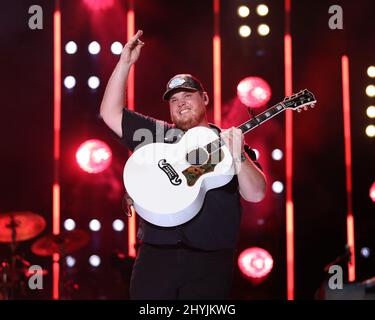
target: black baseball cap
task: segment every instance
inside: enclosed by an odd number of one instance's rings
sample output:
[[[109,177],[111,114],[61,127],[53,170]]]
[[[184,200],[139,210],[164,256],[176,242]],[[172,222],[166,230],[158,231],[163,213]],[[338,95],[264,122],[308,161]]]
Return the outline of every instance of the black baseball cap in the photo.
[[[169,100],[169,99],[173,92],[174,92],[179,89],[184,89],[196,91],[204,92],[204,89],[200,81],[195,77],[190,74],[178,74],[176,75],[170,79],[166,87],[166,91],[163,96],[163,100]]]

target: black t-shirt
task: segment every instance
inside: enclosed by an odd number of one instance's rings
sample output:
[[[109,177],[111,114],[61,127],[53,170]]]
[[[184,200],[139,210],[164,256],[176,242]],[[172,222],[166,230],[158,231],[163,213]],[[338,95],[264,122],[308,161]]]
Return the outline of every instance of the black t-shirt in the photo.
[[[207,191],[203,205],[199,213],[191,220],[182,225],[174,227],[162,227],[154,225],[140,218],[140,225],[137,234],[138,239],[146,243],[162,245],[171,245],[181,243],[181,242],[188,246],[205,250],[214,250],[232,248],[236,246],[240,226],[241,212],[240,195],[238,189],[238,182],[236,174],[229,183],[221,187]],[[123,136],[122,141],[132,152],[139,146],[152,142],[158,142],[173,143],[179,140],[183,134],[182,130],[176,128],[172,125],[165,122],[148,117],[128,109],[124,109],[122,120],[122,128]],[[249,146],[245,145],[245,150],[254,163],[260,168],[260,164],[256,162],[255,152]],[[217,132],[221,130],[215,126],[210,124],[211,128]],[[150,140],[149,132],[152,132],[152,139]]]

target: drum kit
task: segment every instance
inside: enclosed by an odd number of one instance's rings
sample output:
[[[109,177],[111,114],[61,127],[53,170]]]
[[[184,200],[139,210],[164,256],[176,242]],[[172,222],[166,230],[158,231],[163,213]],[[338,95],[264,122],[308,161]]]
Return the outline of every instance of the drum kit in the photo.
[[[24,259],[21,255],[17,253],[17,248],[20,242],[35,238],[43,232],[46,226],[46,222],[44,218],[36,213],[24,211],[18,212],[9,212],[0,214],[0,243],[8,244],[10,247],[10,257],[0,262],[0,300],[11,300],[21,298],[25,296],[27,280],[33,273],[29,273],[30,262]],[[61,257],[60,261],[65,261],[64,257],[82,248],[87,245],[89,241],[89,237],[87,233],[81,230],[65,231],[57,235],[47,235],[40,238],[32,244],[31,250],[35,255],[45,257],[52,256],[58,253]],[[46,275],[49,271],[43,270],[42,274]],[[65,281],[65,277],[60,277],[61,281]]]

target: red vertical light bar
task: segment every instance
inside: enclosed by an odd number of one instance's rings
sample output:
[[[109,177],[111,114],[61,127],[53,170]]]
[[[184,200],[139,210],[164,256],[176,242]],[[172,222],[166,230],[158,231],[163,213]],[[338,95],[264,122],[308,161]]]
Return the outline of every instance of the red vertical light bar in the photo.
[[[132,215],[128,219],[128,254],[131,258],[136,256],[136,214],[134,210],[132,210]],[[127,88],[127,105],[130,110],[134,110],[134,103],[135,81],[134,64],[130,71],[128,79]],[[127,41],[135,34],[135,19],[134,4],[134,0],[129,0],[129,8],[127,14]],[[129,157],[131,152],[129,150]]]
[[[60,0],[55,0],[54,21],[54,45],[53,49],[54,55],[54,165],[53,188],[52,192],[53,196],[53,234],[60,234],[60,195],[59,172],[60,150],[61,111],[61,21]],[[53,284],[52,295],[55,300],[59,299],[59,254],[53,254]]]
[[[343,105],[344,134],[345,154],[346,176],[347,205],[347,242],[350,248],[351,258],[348,264],[349,281],[355,281],[355,248],[354,225],[354,221],[352,203],[352,169],[351,146],[351,137],[350,114],[350,102],[349,69],[349,58],[345,54],[342,58],[342,83]]]
[[[220,26],[220,0],[213,0],[214,18],[214,26],[213,49],[213,65],[214,87],[214,122],[217,126],[221,127],[221,49]]]
[[[294,300],[295,283],[294,282],[294,216],[293,187],[293,117],[292,110],[286,110],[286,133],[285,137],[286,155],[286,235],[287,257],[287,300]],[[293,87],[292,86],[292,40],[290,27],[291,23],[291,0],[285,0],[285,24],[284,47],[285,81],[285,95],[288,96],[292,94]]]
[[[134,0],[129,0],[129,8],[127,12],[127,41],[134,35],[135,31],[135,23],[134,4]],[[130,110],[134,110],[134,79],[134,65],[133,65],[130,71],[127,84],[127,105]]]

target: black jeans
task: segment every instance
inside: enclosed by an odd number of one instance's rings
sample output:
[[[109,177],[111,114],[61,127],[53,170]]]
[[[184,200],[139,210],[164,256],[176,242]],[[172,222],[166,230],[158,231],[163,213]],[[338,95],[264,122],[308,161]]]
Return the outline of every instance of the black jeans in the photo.
[[[205,251],[189,248],[185,246],[157,246],[143,243],[140,247],[138,254],[134,264],[130,284],[130,299],[137,300],[153,300],[158,299],[175,300],[218,299],[220,300],[229,298],[231,286],[234,261],[234,249],[226,249],[215,251]]]

